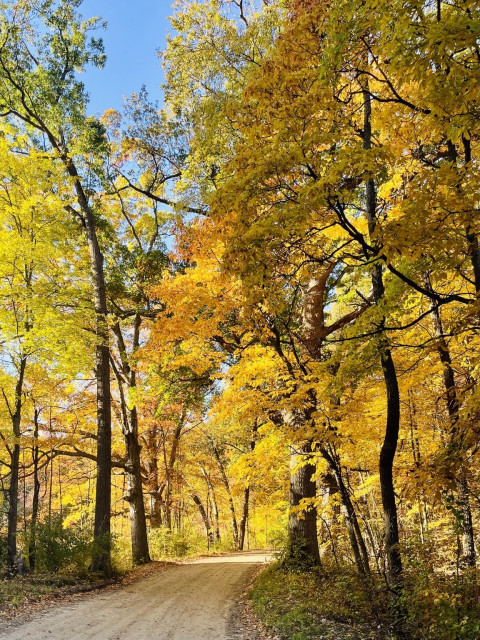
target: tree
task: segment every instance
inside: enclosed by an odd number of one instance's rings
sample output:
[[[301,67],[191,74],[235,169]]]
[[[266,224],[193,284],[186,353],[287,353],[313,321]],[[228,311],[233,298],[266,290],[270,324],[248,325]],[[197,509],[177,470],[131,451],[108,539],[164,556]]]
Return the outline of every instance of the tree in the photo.
[[[76,11],[81,1],[68,2],[61,0],[34,5],[27,1],[9,4],[2,15],[2,44],[0,52],[0,67],[1,81],[0,99],[4,118],[18,120],[33,135],[44,136],[40,140],[63,168],[72,186],[72,200],[65,205],[72,216],[80,223],[89,252],[94,305],[97,319],[96,375],[97,387],[97,478],[95,532],[100,551],[94,561],[94,569],[110,573],[110,546],[111,446],[110,365],[107,316],[108,312],[102,251],[98,239],[98,214],[92,201],[91,192],[86,176],[95,180],[95,166],[89,163],[92,153],[100,155],[105,144],[103,130],[99,123],[85,115],[87,99],[83,84],[76,79],[77,71],[90,63],[100,67],[104,64],[102,39],[89,38],[89,32],[97,27],[98,19],[82,22]],[[77,208],[71,206],[75,197]]]
[[[62,198],[68,187],[52,168],[48,158],[32,149],[19,131],[11,127],[3,127],[1,140],[0,193],[2,208],[0,223],[1,245],[1,276],[2,296],[6,302],[2,314],[2,392],[5,411],[11,424],[11,431],[8,436],[2,435],[9,458],[10,477],[8,507],[8,569],[12,574],[15,570],[16,542],[18,511],[18,493],[23,413],[34,378],[35,369],[66,371],[71,372],[72,364],[69,359],[76,356],[77,366],[86,362],[78,353],[82,343],[74,327],[80,316],[63,319],[63,314],[75,298],[72,294],[73,281],[81,287],[83,256],[75,257],[70,244],[73,228],[65,212]],[[64,349],[64,340],[79,339],[78,346]],[[48,302],[54,295],[57,305],[53,308]],[[70,261],[70,269],[64,264],[67,257]],[[35,465],[38,471],[38,449]]]

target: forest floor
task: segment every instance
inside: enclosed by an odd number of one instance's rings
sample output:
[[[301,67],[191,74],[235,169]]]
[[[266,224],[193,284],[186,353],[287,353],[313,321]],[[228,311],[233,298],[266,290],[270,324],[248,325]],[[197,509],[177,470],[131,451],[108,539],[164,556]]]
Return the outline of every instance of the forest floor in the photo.
[[[264,628],[245,612],[243,592],[258,568],[270,560],[270,556],[261,550],[200,558],[180,564],[162,565],[148,570],[142,577],[87,594],[76,594],[38,609],[23,612],[17,617],[0,622],[0,638],[7,640],[43,640],[47,638],[54,640],[132,640],[140,638],[144,640],[224,640],[231,639],[262,640],[268,636]]]
[[[385,596],[380,590],[375,588],[374,582],[363,582],[356,572],[351,570],[338,571],[308,572],[284,571],[279,563],[273,563],[254,580],[248,594],[249,607],[253,616],[268,628],[275,630],[278,640],[391,640],[395,635],[390,626],[387,614],[388,608]]]

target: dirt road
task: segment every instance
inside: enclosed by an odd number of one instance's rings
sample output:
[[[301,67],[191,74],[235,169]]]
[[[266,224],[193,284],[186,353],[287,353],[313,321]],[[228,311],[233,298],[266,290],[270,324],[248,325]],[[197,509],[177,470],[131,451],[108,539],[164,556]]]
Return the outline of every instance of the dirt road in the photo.
[[[0,633],[0,638],[8,640],[225,640],[244,637],[235,612],[235,606],[250,576],[257,565],[269,559],[264,552],[249,552],[201,559],[154,574],[117,590],[96,592],[71,603],[55,605],[27,622],[14,622]]]

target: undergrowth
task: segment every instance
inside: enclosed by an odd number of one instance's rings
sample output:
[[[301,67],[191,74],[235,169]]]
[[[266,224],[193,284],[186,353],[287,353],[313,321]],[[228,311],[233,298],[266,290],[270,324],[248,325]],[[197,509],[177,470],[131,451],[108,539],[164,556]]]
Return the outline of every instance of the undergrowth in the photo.
[[[321,571],[293,571],[277,563],[260,573],[248,595],[258,617],[284,640],[348,640],[395,640],[398,636],[393,616],[392,597],[381,575],[366,579],[359,576],[349,567],[325,568]],[[418,571],[406,571],[403,591],[399,600],[406,617],[402,624],[404,637],[414,640],[480,640],[480,607],[474,576],[465,573],[462,578]]]

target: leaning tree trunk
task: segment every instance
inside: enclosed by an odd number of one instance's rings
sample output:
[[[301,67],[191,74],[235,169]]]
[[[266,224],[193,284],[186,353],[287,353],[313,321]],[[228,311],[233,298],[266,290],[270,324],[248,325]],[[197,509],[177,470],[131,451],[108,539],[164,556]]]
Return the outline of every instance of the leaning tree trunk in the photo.
[[[192,499],[198,508],[203,522],[205,527],[208,547],[213,544],[214,539],[213,538],[213,534],[210,520],[205,509],[204,505],[199,497],[195,492],[191,494]]]
[[[347,529],[357,569],[360,574],[369,574],[370,570],[368,553],[364,538],[360,528],[354,506],[344,480],[341,465],[338,456],[334,451],[330,451],[325,447],[321,447],[320,451],[327,462],[336,482],[342,506],[344,510]]]
[[[396,371],[387,336],[382,334],[378,342],[378,347],[386,390],[387,398],[387,416],[384,440],[381,450],[379,464],[380,484],[385,525],[385,540],[388,569],[391,576],[394,580],[399,577],[402,572],[402,561],[399,546],[399,540],[398,519],[393,477],[393,467],[398,441],[400,425],[400,397]],[[373,179],[369,178],[366,183],[366,209],[368,228],[370,239],[374,236],[376,225],[376,187]],[[363,147],[367,150],[372,149],[371,98],[368,88],[363,91],[364,101],[364,118]],[[384,296],[384,289],[381,263],[377,262],[373,265],[372,280],[373,296],[376,304],[380,303]]]
[[[239,541],[238,526],[237,522],[234,502],[225,468],[219,452],[213,438],[209,437],[210,446],[220,471],[221,478],[227,494],[230,512],[231,515],[232,531],[235,549],[239,549]]]

